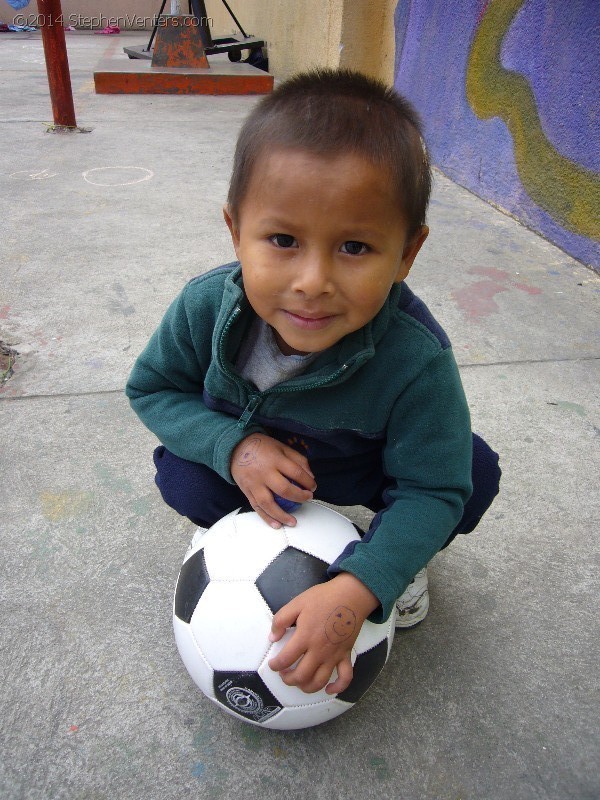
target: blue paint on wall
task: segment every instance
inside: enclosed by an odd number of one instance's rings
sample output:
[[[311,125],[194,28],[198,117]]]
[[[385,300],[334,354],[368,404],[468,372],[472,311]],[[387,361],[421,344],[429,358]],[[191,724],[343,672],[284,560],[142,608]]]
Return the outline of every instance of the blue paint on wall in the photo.
[[[568,3],[562,3],[559,12],[555,4],[544,0],[528,0],[519,12],[505,39],[502,51],[502,62],[506,68],[520,73],[526,77],[533,89],[542,126],[550,141],[567,157],[593,171],[600,172],[600,127],[597,114],[600,107],[600,82],[598,78],[600,43],[600,3],[572,0]],[[597,23],[594,30],[594,15]]]
[[[433,163],[451,178],[480,196],[504,209],[584,263],[600,268],[600,245],[591,239],[566,229],[527,195],[517,173],[512,139],[504,122],[499,118],[479,119],[470,107],[465,90],[469,52],[475,31],[489,4],[489,0],[455,0],[450,4],[444,0],[400,0],[395,13],[396,39],[396,88],[413,102],[422,116]],[[546,137],[561,154],[589,170],[600,171],[600,126],[598,121],[600,58],[600,3],[587,0],[527,0],[515,18],[503,42],[502,65],[523,75],[533,88],[540,119]]]

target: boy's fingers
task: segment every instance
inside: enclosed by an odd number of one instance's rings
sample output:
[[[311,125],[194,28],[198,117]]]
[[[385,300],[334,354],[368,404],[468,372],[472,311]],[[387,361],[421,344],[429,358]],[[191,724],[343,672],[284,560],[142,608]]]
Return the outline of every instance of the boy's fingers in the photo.
[[[290,448],[286,448],[285,454],[288,462],[281,470],[287,477],[299,483],[306,488],[313,490],[316,488],[315,477],[311,470],[307,459],[302,455],[296,451]]]
[[[295,464],[290,469],[285,471],[286,477],[298,484],[302,487],[310,491],[314,491],[317,485],[314,476],[310,470],[304,469],[301,465]]]
[[[273,517],[266,512],[258,505],[252,505],[253,508],[262,520],[272,528],[277,530],[281,528],[285,524],[289,527],[293,527],[295,523],[295,519],[293,523],[283,523]]]
[[[295,637],[292,637],[291,641],[281,650],[282,651],[268,662],[269,666],[273,671],[286,673],[288,671],[304,657],[304,648],[292,645]]]
[[[287,683],[294,683],[293,679],[286,679],[286,677],[296,672],[298,665],[302,663],[305,654],[296,649],[288,651],[288,645],[277,656],[268,662],[269,666],[274,672],[278,672],[283,681]]]
[[[313,693],[321,690],[328,685],[333,675],[333,667],[329,664],[322,664],[306,655],[293,667],[289,669],[285,669],[279,673],[282,681],[287,685],[292,686],[296,686],[306,693]]]
[[[263,510],[252,495],[250,493],[246,493],[246,496],[252,508],[266,524],[275,529],[281,528],[283,523],[281,523],[275,519]]]
[[[281,507],[276,501],[272,493],[270,493],[270,497],[259,506],[255,508],[257,512],[270,526],[277,529],[283,526],[294,527],[297,522],[295,518]]]
[[[269,637],[272,642],[280,639],[287,629],[292,627],[296,622],[298,617],[298,613],[293,600],[284,606],[273,616],[271,628],[272,634],[276,635],[278,639],[272,639]],[[293,638],[284,649],[285,650],[293,640]]]
[[[260,491],[255,494],[251,491],[245,488],[244,492],[253,509],[260,517],[264,521],[272,528],[278,529],[285,525],[293,528],[296,524],[296,519],[281,508],[275,501],[272,493],[267,487],[260,487]]]
[[[297,502],[304,502],[313,498],[313,491],[305,489],[282,476],[276,485],[270,487],[275,494]]]
[[[338,676],[336,680],[326,686],[326,694],[337,694],[345,690],[351,683],[353,675],[353,668],[350,659],[345,659],[337,665],[337,670]]]
[[[280,640],[286,632],[287,628],[286,624],[282,623],[276,622],[274,617],[272,623],[271,630],[269,634],[268,638],[270,642],[275,642]],[[273,658],[278,659],[280,654]]]
[[[283,445],[283,449],[286,455],[290,458],[296,463],[303,467],[307,472],[310,472],[310,468],[307,457],[305,455],[294,448],[287,445]]]

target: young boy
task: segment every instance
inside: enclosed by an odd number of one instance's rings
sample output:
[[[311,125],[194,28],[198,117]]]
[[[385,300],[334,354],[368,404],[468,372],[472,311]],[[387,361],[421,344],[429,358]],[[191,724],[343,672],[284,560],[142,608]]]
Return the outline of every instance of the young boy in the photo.
[[[296,524],[284,501],[301,503],[314,498],[338,505],[363,505],[377,512],[365,537],[342,552],[329,570],[331,580],[301,594],[275,615],[271,637],[276,642],[293,625],[296,633],[270,665],[288,683],[311,693],[324,687],[331,694],[345,690],[352,677],[351,648],[366,617],[383,622],[398,603],[400,626],[418,623],[428,610],[425,564],[458,534],[472,531],[498,491],[497,455],[471,433],[468,408],[449,341],[424,304],[403,283],[428,234],[425,218],[430,189],[430,169],[416,114],[406,101],[377,81],[346,71],[321,70],[294,77],[257,104],[239,135],[225,217],[239,261],[208,272],[189,282],[169,310],[133,369],[126,389],[134,411],[163,444],[155,450],[156,480],[167,503],[205,528],[247,501],[272,528]],[[326,620],[340,611],[354,623],[346,638],[328,636]]]

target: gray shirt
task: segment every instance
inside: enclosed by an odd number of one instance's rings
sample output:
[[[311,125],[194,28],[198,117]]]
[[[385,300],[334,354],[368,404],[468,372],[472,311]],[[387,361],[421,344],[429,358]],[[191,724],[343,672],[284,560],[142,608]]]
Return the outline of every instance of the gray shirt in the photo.
[[[272,328],[258,317],[253,323],[246,339],[241,346],[236,365],[243,378],[254,383],[261,392],[302,373],[316,358],[317,353],[311,353],[304,355],[283,355],[278,346]]]

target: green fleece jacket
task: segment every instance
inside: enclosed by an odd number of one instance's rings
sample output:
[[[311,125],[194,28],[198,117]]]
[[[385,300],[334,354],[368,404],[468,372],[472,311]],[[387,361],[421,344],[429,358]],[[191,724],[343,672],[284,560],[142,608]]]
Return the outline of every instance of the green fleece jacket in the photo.
[[[379,598],[381,606],[370,619],[385,620],[412,578],[444,544],[460,520],[471,491],[472,438],[468,408],[450,344],[442,329],[405,283],[395,285],[380,312],[370,323],[321,353],[304,374],[262,392],[240,376],[235,367],[236,355],[255,314],[246,300],[240,266],[235,263],[211,271],[189,282],[172,304],[133,368],[126,390],[134,411],[169,450],[181,458],[207,465],[232,484],[230,462],[233,449],[248,435],[259,430],[284,442],[298,444],[306,455],[317,482],[316,498],[341,505],[368,504],[387,479],[386,505],[362,540],[348,547],[331,566],[330,575],[343,571],[354,574]]]

